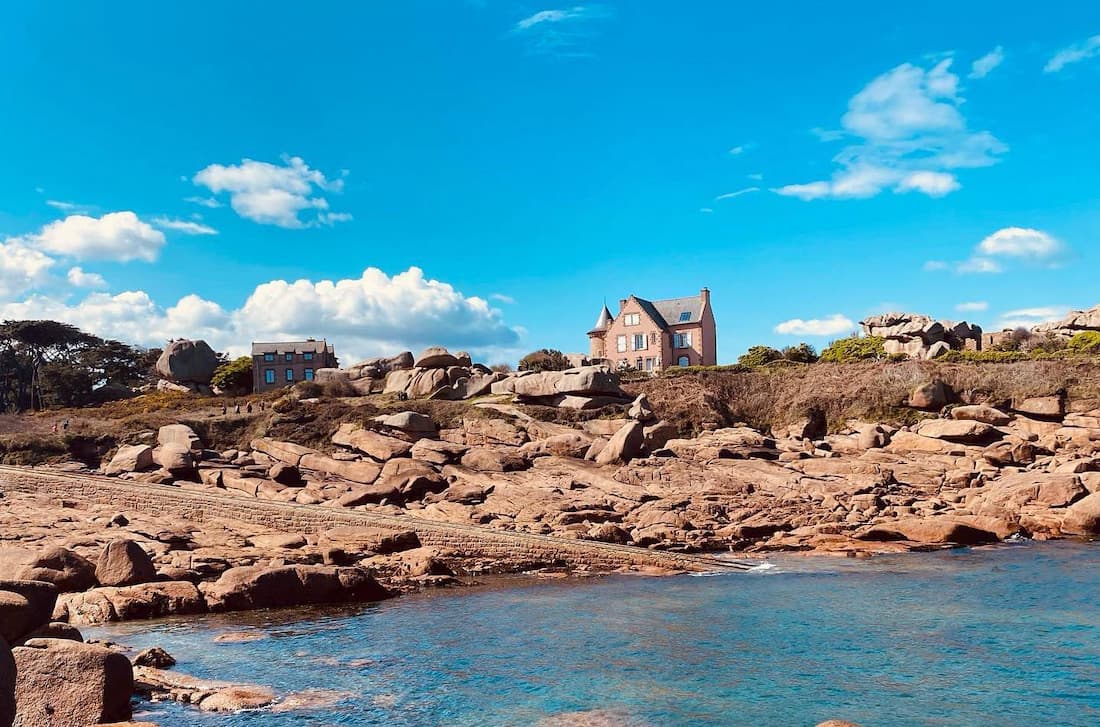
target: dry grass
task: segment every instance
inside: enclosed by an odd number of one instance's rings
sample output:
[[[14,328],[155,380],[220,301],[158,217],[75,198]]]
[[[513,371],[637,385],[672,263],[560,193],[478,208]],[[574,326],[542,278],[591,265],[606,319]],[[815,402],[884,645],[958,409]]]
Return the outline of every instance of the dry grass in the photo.
[[[905,405],[910,392],[919,385],[939,378],[949,385],[963,403],[984,402],[1002,406],[1016,398],[1065,392],[1071,400],[1081,400],[1080,408],[1100,408],[1100,368],[1095,361],[1066,361],[1044,360],[1000,364],[944,363],[918,361],[804,365],[746,372],[703,372],[673,377],[660,377],[626,386],[634,394],[645,392],[659,413],[686,431],[698,431],[706,421],[727,424],[745,422],[764,429],[793,422],[815,407],[824,411],[832,428],[840,428],[849,418],[903,424],[912,422],[917,415]]]

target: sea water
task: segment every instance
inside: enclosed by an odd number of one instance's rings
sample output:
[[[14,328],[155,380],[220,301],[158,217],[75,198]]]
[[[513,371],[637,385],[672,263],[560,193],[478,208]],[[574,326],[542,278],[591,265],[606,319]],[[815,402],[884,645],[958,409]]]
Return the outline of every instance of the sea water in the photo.
[[[1100,545],[1062,542],[892,556],[861,560],[790,556],[771,560],[775,568],[715,577],[617,577],[463,590],[401,598],[367,607],[188,618],[85,629],[87,636],[107,638],[138,648],[161,645],[178,659],[177,669],[197,676],[268,685],[284,696],[304,692],[326,703],[314,710],[213,715],[172,703],[138,706],[138,710],[165,727],[189,725],[523,725],[539,724],[722,725],[810,725],[834,717],[867,725],[1100,725]],[[259,640],[221,644],[214,639],[227,631],[253,633]]]

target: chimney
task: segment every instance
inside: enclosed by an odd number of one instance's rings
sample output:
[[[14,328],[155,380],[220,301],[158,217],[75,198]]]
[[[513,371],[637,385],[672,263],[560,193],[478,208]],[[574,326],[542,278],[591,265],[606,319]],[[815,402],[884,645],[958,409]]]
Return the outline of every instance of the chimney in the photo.
[[[703,287],[700,293],[700,297],[705,307],[710,305],[710,293],[709,288]]]
[[[619,304],[620,302],[620,309],[619,307],[620,314],[626,305],[629,299],[620,299]]]

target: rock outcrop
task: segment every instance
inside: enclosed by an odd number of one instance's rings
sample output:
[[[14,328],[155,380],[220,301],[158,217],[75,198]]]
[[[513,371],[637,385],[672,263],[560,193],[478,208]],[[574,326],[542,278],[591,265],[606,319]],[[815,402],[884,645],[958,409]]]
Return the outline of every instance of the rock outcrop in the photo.
[[[199,393],[209,394],[211,378],[219,363],[217,355],[204,340],[176,340],[168,343],[156,363],[155,370],[162,380]]]
[[[892,312],[870,317],[860,322],[864,335],[885,338],[884,348],[887,355],[904,355],[910,358],[931,359],[949,350],[977,350],[981,349],[982,333],[981,327],[964,322],[937,321],[926,315],[911,313]]]
[[[28,727],[42,725],[88,725],[127,721],[131,716],[131,699],[134,684],[131,664],[124,655],[100,646],[59,639],[34,639],[12,650],[17,672],[16,686],[17,724]]]

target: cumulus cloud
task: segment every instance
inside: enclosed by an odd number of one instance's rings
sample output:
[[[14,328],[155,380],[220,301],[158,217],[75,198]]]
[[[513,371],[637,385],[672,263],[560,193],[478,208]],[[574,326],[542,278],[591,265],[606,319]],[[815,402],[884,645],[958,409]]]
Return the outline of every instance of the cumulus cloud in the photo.
[[[91,273],[84,271],[80,266],[76,266],[69,269],[67,273],[66,278],[70,285],[81,288],[106,288],[107,284],[103,276],[97,273]]]
[[[984,255],[1020,258],[1035,261],[1054,261],[1065,251],[1063,245],[1050,235],[1038,229],[1014,227],[1006,227],[995,232],[981,241],[978,246],[978,252]]]
[[[853,321],[841,314],[834,314],[822,319],[793,319],[782,322],[775,326],[775,332],[784,335],[821,336],[832,336],[850,332],[854,330],[856,325]]]
[[[98,218],[76,214],[48,224],[36,235],[30,238],[35,246],[49,253],[83,260],[88,259],[124,262],[134,260],[154,261],[165,242],[164,234],[142,220],[132,211],[119,211],[105,214]]]
[[[515,299],[511,296],[505,294],[499,293],[494,293],[489,296],[490,299],[506,304],[510,305],[516,303]]]
[[[1004,59],[1004,54],[1002,46],[998,46],[985,55],[977,59],[972,63],[970,72],[967,78],[976,79],[980,79],[985,77],[1002,63]]]
[[[955,306],[955,309],[960,312],[980,312],[988,310],[989,304],[985,301],[974,301],[970,302],[966,302],[960,303]]]
[[[173,219],[165,217],[157,217],[152,219],[152,223],[160,228],[182,232],[189,235],[214,235],[219,234],[217,230],[209,226],[194,221],[186,220]]]
[[[1085,40],[1062,49],[1055,54],[1044,66],[1044,72],[1050,73],[1062,71],[1066,66],[1086,60],[1100,55],[1100,35],[1094,35]]]
[[[342,191],[343,179],[330,180],[322,172],[312,169],[299,157],[285,156],[282,166],[244,158],[239,165],[212,164],[196,173],[192,180],[194,184],[206,187],[214,194],[229,193],[229,205],[240,216],[259,223],[294,229],[331,224],[351,219],[350,214],[331,212],[328,200],[320,193]]]
[[[421,270],[414,267],[392,277],[375,268],[367,268],[359,278],[332,281],[276,280],[257,285],[242,307],[233,311],[195,295],[187,295],[169,307],[158,303],[145,291],[126,291],[113,295],[96,291],[75,302],[42,295],[0,305],[0,318],[48,318],[68,322],[95,334],[148,346],[159,346],[172,337],[203,338],[215,348],[236,355],[247,353],[252,340],[296,340],[311,336],[324,337],[335,344],[343,362],[438,344],[500,356],[515,354],[520,330],[505,325],[501,313],[482,298],[465,295],[445,282],[426,278]]]
[[[591,22],[608,17],[610,13],[603,5],[594,4],[590,5],[578,5],[567,8],[541,10],[518,21],[512,28],[512,33],[524,40],[529,53],[568,57],[586,57],[592,54],[585,49],[586,42],[596,34]]]
[[[53,258],[29,246],[20,238],[12,238],[0,243],[0,297],[9,297],[19,295],[46,281],[49,269],[56,263]]]
[[[898,193],[917,192],[934,197],[943,196],[961,188],[955,170],[988,166],[996,163],[1006,147],[988,131],[970,131],[959,109],[965,101],[959,91],[958,77],[950,69],[953,59],[947,58],[928,68],[905,63],[876,78],[849,100],[847,111],[841,119],[842,132],[818,132],[824,142],[846,138],[851,142],[832,158],[837,167],[829,179],[781,186],[772,190],[778,194],[808,200],[826,198],[849,199],[870,198],[888,189]]]

